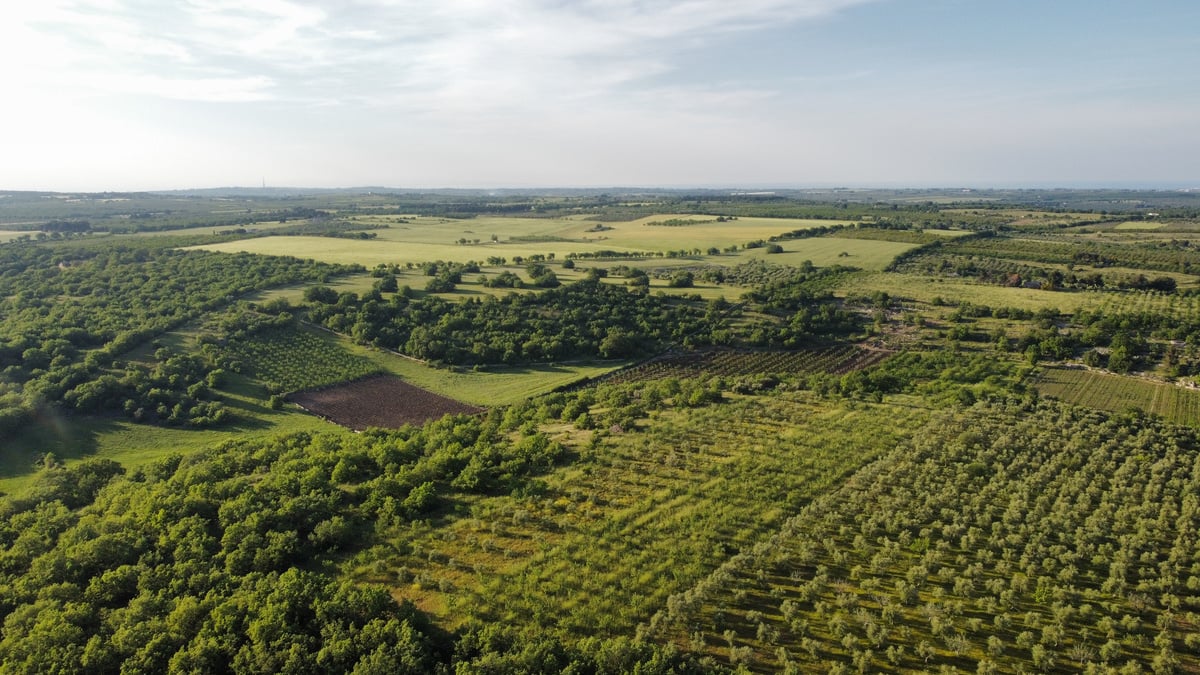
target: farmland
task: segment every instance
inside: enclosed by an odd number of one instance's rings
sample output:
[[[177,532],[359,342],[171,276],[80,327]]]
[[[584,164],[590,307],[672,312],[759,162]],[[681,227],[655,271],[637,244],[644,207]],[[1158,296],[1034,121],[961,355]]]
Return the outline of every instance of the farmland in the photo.
[[[1193,612],[1195,599],[1184,580],[1148,563],[1162,552],[1164,565],[1195,570],[1197,549],[1193,533],[1159,531],[1157,520],[1196,517],[1185,486],[1194,483],[1195,437],[1152,425],[1138,428],[1146,454],[1128,456],[1111,436],[1123,425],[1114,419],[1046,406],[1030,411],[985,407],[959,419],[939,419],[903,447],[856,475],[854,480],[808,505],[755,550],[737,557],[674,599],[659,616],[663,631],[679,643],[759,667],[840,663],[869,670],[903,670],[982,663],[995,672],[1019,672],[1019,664],[1075,670],[1090,664],[1196,664],[1196,632],[1191,619],[1176,620],[1174,594],[1192,597],[1186,603]],[[1128,492],[1162,495],[1141,509],[1122,509]],[[926,510],[942,515],[932,524]],[[1057,532],[1057,538],[1027,534]]]
[[[406,424],[417,425],[448,415],[478,413],[482,410],[410,385],[398,378],[390,376],[375,376],[332,387],[295,393],[289,398],[304,409],[343,426],[360,431],[369,427],[398,428]]]
[[[538,395],[545,394],[578,381],[594,378],[620,367],[625,361],[599,361],[583,363],[532,364],[520,366],[495,366],[484,369],[435,368],[383,351],[367,349],[359,346],[348,347],[371,359],[386,371],[424,389],[478,406],[497,406],[510,405]]]
[[[851,346],[839,346],[821,349],[782,352],[760,351],[744,352],[725,350],[665,355],[613,373],[604,378],[604,382],[632,382],[668,378],[684,378],[711,375],[730,377],[761,374],[811,374],[818,373],[841,374],[871,366],[887,357],[888,352],[867,350]]]
[[[1035,386],[1042,393],[1074,404],[1116,412],[1136,410],[1161,417],[1166,420],[1181,424],[1196,424],[1200,417],[1200,391],[1175,384],[1082,369],[1046,368],[1035,382]]]
[[[496,257],[512,260],[551,255],[560,260],[572,254],[588,255],[604,252],[659,255],[673,250],[697,251],[693,258],[710,249],[735,249],[748,242],[765,240],[787,232],[841,224],[837,222],[790,219],[748,218],[719,222],[714,218],[681,228],[650,225],[681,218],[667,213],[629,222],[562,221],[512,218],[486,218],[463,221],[417,218],[370,232],[377,238],[364,240],[298,236],[253,238],[202,246],[203,250],[285,255],[337,263],[357,263],[367,267],[406,262],[446,261],[462,263]],[[855,240],[807,239],[788,242],[783,255],[771,258],[781,264],[797,264],[805,259],[819,265],[850,264],[867,269],[881,269],[897,255],[912,247],[903,243]],[[387,219],[377,218],[353,222],[387,224]],[[751,248],[745,255],[757,258],[765,253]]]
[[[360,572],[372,578],[397,573],[417,582],[396,591],[454,622],[470,617],[597,635],[628,633],[650,619],[671,593],[683,590],[715,569],[727,555],[723,549],[747,547],[779,526],[795,511],[791,505],[813,498],[919,425],[922,411],[886,407],[895,423],[877,427],[879,409],[855,410],[846,406],[828,406],[803,395],[768,399],[743,399],[712,409],[664,413],[643,433],[622,435],[587,453],[578,464],[545,476],[546,491],[539,496],[490,498],[470,504],[470,513],[439,528],[406,531],[408,555],[383,559]]]
[[[267,384],[268,388],[276,392],[290,392],[318,388],[348,380],[358,379],[379,372],[380,368],[370,360],[353,354],[343,348],[334,337],[312,329],[290,327],[256,334],[232,343],[230,349],[237,359],[253,368],[255,375]]]
[[[1191,195],[1055,193],[1053,208],[1023,202],[1029,192],[835,191],[785,195],[643,193],[640,194],[353,194],[184,201],[175,212],[154,196],[131,218],[132,201],[15,199],[0,220],[29,239],[0,244],[0,569],[0,671],[94,672],[345,672],[372,667],[381,672],[1194,672],[1200,668],[1200,516],[1195,501],[1200,422],[1200,296]],[[87,228],[75,219],[82,204],[94,207]]]

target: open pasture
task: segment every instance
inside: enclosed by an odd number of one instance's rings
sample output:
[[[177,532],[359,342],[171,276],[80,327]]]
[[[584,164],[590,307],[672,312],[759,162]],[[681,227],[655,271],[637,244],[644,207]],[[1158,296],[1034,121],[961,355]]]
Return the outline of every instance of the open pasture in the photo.
[[[1167,222],[1155,221],[1127,221],[1115,225],[1113,229],[1119,231],[1136,231],[1147,230],[1149,231],[1161,229],[1167,226]]]
[[[921,230],[922,234],[930,235],[948,238],[955,238],[969,235],[975,233],[969,230],[947,229],[928,228]]]
[[[766,248],[750,249],[744,252],[741,261],[759,259],[776,264],[798,266],[807,260],[819,267],[838,265],[850,266],[872,271],[884,269],[897,256],[915,247],[914,244],[876,240],[854,239],[835,237],[817,237],[778,242],[785,249],[783,253],[769,254]]]
[[[1045,368],[1034,383],[1040,393],[1078,405],[1117,412],[1134,409],[1161,416],[1174,423],[1195,426],[1200,424],[1200,391],[1175,384],[1078,368]]]
[[[589,242],[598,239],[607,244],[658,251],[715,247],[723,249],[730,246],[739,246],[748,242],[767,239],[790,231],[846,224],[842,221],[801,219],[745,217],[718,222],[715,216],[688,214],[667,214],[652,216],[628,222],[615,222],[577,221],[573,229],[563,230],[564,236],[587,237]],[[700,221],[693,224],[672,226],[652,223],[667,223],[672,221],[681,222]],[[598,224],[611,229],[596,233],[586,231]]]
[[[357,263],[370,267],[384,263],[421,262],[439,260],[458,262],[483,261],[490,257],[514,258],[553,254],[560,259],[573,252],[585,254],[603,250],[637,252],[722,249],[768,238],[799,229],[835,225],[839,221],[765,218],[743,218],[719,222],[712,216],[665,214],[628,222],[604,223],[590,220],[499,217],[483,217],[471,219],[423,218],[406,219],[383,216],[358,216],[349,222],[388,226],[370,231],[376,238],[364,240],[298,236],[257,238],[198,247],[208,250],[231,252],[235,251],[294,256],[332,262]],[[673,221],[701,221],[694,225],[676,226],[650,225]],[[811,256],[826,257],[820,246],[812,247]]]
[[[113,460],[132,470],[173,453],[188,455],[229,441],[301,431],[337,429],[324,421],[292,406],[272,411],[265,403],[266,391],[244,376],[230,375],[229,382],[220,391],[224,403],[235,416],[233,422],[216,429],[199,429],[157,426],[136,423],[124,417],[72,415],[49,409],[19,435],[0,444],[0,493],[18,493],[28,485],[33,475],[33,463],[47,452],[66,464],[93,457]]]
[[[554,255],[556,260],[565,259],[570,252],[582,254],[609,251],[637,253],[700,248],[706,250],[699,240],[688,237],[687,227],[652,228],[670,231],[660,243],[675,242],[660,248],[638,248],[613,242],[592,242],[550,241],[531,243],[432,244],[381,240],[361,240],[303,236],[289,237],[264,237],[193,247],[202,250],[225,252],[245,252],[269,255],[286,255],[332,263],[360,264],[369,268],[382,264],[397,264],[441,261],[465,263],[470,261],[483,262],[490,257],[501,257],[511,262],[518,257],[526,259],[535,255]],[[581,260],[579,264],[586,267],[625,264],[640,266],[661,266],[694,264],[697,260],[732,266],[750,259],[763,259],[777,264],[797,265],[807,260],[818,266],[841,264],[871,270],[882,270],[898,255],[912,248],[913,244],[883,241],[821,237],[781,242],[784,253],[768,254],[765,248],[746,249],[736,254],[703,255],[686,258],[655,258],[626,260]]]
[[[433,244],[459,244],[460,240],[481,244],[492,244],[494,236],[497,243],[509,242],[514,238],[542,238],[551,239],[568,237],[563,233],[575,228],[575,221],[550,218],[531,218],[488,216],[465,219],[456,219],[440,217],[357,216],[349,221],[366,225],[387,225],[385,228],[369,230],[381,241]]]
[[[245,252],[269,255],[287,255],[326,262],[355,263],[371,268],[381,264],[396,264],[438,261],[457,262],[482,261],[491,256],[509,258],[554,254],[559,259],[572,252],[594,252],[604,250],[633,250],[609,245],[557,241],[533,243],[488,243],[462,245],[449,242],[442,244],[380,240],[363,240],[305,236],[255,238],[196,247],[198,249],[223,252]]]

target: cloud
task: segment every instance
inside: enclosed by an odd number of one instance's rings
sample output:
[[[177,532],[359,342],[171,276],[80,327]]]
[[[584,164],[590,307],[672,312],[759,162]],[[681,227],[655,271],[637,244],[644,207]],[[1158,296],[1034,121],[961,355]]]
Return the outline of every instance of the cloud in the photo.
[[[548,96],[578,100],[599,97],[678,69],[682,52],[699,48],[715,36],[828,15],[871,0],[584,0],[514,0],[507,2],[476,0],[365,0],[308,2],[300,0],[188,0],[171,4],[150,0],[49,0],[34,7],[13,10],[0,34],[8,46],[0,48],[0,57],[25,65],[26,80],[83,87],[97,93],[139,94],[224,102],[278,100],[290,103],[392,105],[433,112],[466,112],[484,106],[528,105],[529,100]]]

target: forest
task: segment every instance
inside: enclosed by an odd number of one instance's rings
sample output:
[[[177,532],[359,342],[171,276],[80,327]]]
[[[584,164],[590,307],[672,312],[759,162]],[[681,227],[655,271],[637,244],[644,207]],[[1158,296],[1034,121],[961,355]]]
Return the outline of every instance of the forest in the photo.
[[[1192,194],[1115,191],[818,191],[748,195],[726,191],[577,191],[528,192],[307,192],[247,194],[232,213],[225,192],[60,199],[15,192],[0,205],[0,367],[0,672],[702,673],[719,672],[1182,673],[1200,670],[1200,223]],[[382,423],[358,427],[309,407],[324,397]]]

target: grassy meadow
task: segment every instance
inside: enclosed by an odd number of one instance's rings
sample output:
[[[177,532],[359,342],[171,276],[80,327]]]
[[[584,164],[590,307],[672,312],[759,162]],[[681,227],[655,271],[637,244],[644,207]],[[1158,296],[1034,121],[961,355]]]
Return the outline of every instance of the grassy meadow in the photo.
[[[657,253],[678,250],[724,249],[802,229],[843,224],[835,221],[769,218],[747,218],[718,222],[715,217],[662,214],[627,222],[603,222],[590,220],[490,217],[464,220],[441,218],[356,217],[350,222],[388,227],[369,231],[376,238],[365,240],[305,236],[261,237],[201,246],[205,250],[287,255],[339,263],[357,263],[366,266],[442,261],[453,262],[484,261],[487,257],[516,258],[553,254],[559,261],[571,253],[586,254],[602,251]],[[819,239],[788,241],[785,249],[793,255],[779,263],[788,264],[792,258],[811,260],[815,265],[832,264],[839,255],[846,252],[851,259],[840,262],[877,270],[910,246],[888,242],[846,242],[840,245]],[[679,226],[651,225],[675,220],[703,222]]]
[[[625,365],[625,361],[609,362],[550,364],[533,364],[526,366],[494,366],[479,370],[466,368],[437,368],[382,350],[352,344],[346,341],[345,349],[371,361],[387,372],[394,374],[413,384],[450,398],[473,404],[487,407],[511,404],[586,378],[593,378]]]
[[[50,413],[44,415],[17,437],[6,441],[0,449],[0,493],[18,494],[27,487],[35,469],[34,463],[47,453],[68,464],[87,458],[104,458],[119,462],[128,469],[134,469],[173,453],[188,455],[228,441],[304,431],[324,430],[338,433],[340,429],[291,405],[274,411],[266,405],[267,393],[261,385],[245,377],[231,376],[229,384],[220,392],[234,416],[233,422],[214,429],[195,429],[138,424],[122,416],[86,416]]]
[[[553,256],[560,261],[572,253],[587,254],[603,251],[628,252],[632,254],[658,253],[673,249],[608,242],[573,242],[549,241],[534,243],[486,243],[461,245],[453,243],[429,243],[381,239],[363,240],[302,236],[254,238],[199,246],[198,249],[222,252],[242,252],[272,255],[287,255],[333,263],[360,264],[370,268],[383,264],[398,264],[440,261],[463,263],[484,261],[489,257],[500,257],[511,261],[518,257],[527,259],[533,255]],[[749,249],[736,254],[745,260],[770,256],[769,260],[778,264],[797,264],[807,260],[818,266],[841,264],[876,270],[882,269],[897,255],[913,248],[912,244],[867,240],[812,238],[781,242],[785,253],[768,255],[764,249]],[[583,266],[621,264],[644,266],[688,264],[687,261],[710,261],[719,264],[735,264],[740,261],[728,256],[691,255],[686,258],[653,258],[625,261],[581,260]],[[678,245],[703,249],[729,239],[679,240],[680,232],[673,234]],[[660,228],[673,231],[687,228]],[[743,239],[741,243],[757,239]]]

